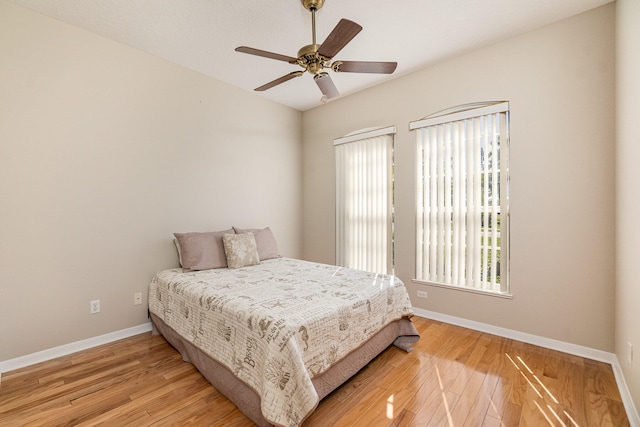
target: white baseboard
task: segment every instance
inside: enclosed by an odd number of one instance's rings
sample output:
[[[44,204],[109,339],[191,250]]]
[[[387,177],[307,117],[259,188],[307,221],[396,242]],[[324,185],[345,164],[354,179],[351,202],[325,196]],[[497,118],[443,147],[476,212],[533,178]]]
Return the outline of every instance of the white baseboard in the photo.
[[[612,363],[612,367],[625,409],[630,422],[631,427],[640,427],[640,417],[634,403],[629,390],[617,356],[614,363]]]
[[[53,359],[80,351],[136,335],[151,331],[152,327],[150,322],[148,322],[137,326],[83,340],[60,346],[4,361],[0,361],[0,374],[3,373]]]
[[[615,358],[614,354],[557,340],[551,339],[530,334],[482,323],[422,309],[414,308],[413,310],[416,315],[427,318],[495,335],[520,341],[555,350],[611,364]]]
[[[567,353],[610,364],[612,368],[628,418],[632,427],[640,427],[640,419],[622,372],[617,356],[613,353],[606,352],[557,340],[547,338],[491,325],[414,307],[413,310],[415,315],[495,335]]]

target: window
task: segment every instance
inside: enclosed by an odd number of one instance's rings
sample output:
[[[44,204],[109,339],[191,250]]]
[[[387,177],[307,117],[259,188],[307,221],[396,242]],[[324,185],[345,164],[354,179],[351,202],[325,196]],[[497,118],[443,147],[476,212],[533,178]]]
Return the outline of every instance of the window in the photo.
[[[392,126],[353,134],[334,140],[336,169],[336,264],[342,266],[385,274],[393,272],[393,135],[397,130]]]
[[[509,198],[509,160],[508,156],[509,114],[508,102],[470,104],[453,108],[411,123],[409,128],[415,131],[416,141],[416,281],[508,295]]]

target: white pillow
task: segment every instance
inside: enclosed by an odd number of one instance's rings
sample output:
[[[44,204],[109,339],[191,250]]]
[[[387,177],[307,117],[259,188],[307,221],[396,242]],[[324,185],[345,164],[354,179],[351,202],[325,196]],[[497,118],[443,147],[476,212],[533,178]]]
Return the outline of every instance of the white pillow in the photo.
[[[228,266],[231,269],[254,265],[258,264],[260,260],[257,249],[256,241],[253,233],[247,233],[243,234],[226,234],[222,236],[222,238]]]

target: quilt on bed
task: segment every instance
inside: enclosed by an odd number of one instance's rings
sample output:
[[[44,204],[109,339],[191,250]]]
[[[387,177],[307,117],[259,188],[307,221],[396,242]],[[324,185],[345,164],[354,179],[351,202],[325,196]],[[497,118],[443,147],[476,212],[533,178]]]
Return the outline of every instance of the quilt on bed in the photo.
[[[319,400],[310,378],[326,371],[331,365],[371,338],[378,330],[393,321],[412,314],[411,303],[403,283],[393,276],[375,274],[339,267],[286,258],[262,261],[258,265],[236,269],[217,269],[184,273],[181,269],[164,270],[155,276],[149,288],[149,306],[151,311],[182,336],[227,367],[261,396],[261,409],[265,419],[276,425],[297,427],[316,406]]]

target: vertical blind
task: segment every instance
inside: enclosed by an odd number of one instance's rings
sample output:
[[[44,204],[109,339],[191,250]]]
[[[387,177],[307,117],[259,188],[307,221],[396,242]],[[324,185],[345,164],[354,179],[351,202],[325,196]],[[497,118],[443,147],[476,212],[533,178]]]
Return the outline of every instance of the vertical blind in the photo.
[[[379,273],[392,273],[393,265],[392,223],[393,213],[393,135],[396,131],[394,126],[356,134],[334,140],[336,169],[336,261],[337,265]]]
[[[410,129],[416,131],[416,280],[501,293],[508,293],[508,253],[508,102],[465,105],[410,124]]]

